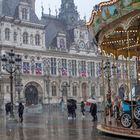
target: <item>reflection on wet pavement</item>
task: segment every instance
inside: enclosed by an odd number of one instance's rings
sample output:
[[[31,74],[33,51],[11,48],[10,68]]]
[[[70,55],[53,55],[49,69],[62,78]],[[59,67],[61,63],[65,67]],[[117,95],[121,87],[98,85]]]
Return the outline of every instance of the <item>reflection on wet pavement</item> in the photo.
[[[24,120],[23,124],[18,123],[14,123],[6,121],[6,117],[4,114],[0,116],[0,140],[94,140],[92,139],[99,140],[125,140],[127,139],[116,137],[108,136],[104,134],[99,133],[96,128],[97,124],[97,122],[92,122],[89,113],[87,116],[84,120],[81,119],[81,115],[80,113],[76,116],[78,116],[76,120],[68,120],[67,118],[67,114],[56,111],[54,112],[46,112],[38,114],[33,114],[25,113],[24,116]]]

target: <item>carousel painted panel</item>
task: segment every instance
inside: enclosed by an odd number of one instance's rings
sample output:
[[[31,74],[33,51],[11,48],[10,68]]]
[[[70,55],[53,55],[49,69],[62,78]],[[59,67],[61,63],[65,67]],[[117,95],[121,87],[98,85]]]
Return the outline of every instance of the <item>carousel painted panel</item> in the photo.
[[[93,13],[92,16],[93,16],[89,22],[90,23],[86,23],[90,25],[91,24],[93,25],[93,29],[95,34],[96,34],[104,27],[108,24],[121,17],[122,16],[126,15],[131,12],[135,10],[140,9],[140,0],[114,0],[114,2],[109,1],[107,2],[103,2],[98,5],[95,6],[92,13]]]

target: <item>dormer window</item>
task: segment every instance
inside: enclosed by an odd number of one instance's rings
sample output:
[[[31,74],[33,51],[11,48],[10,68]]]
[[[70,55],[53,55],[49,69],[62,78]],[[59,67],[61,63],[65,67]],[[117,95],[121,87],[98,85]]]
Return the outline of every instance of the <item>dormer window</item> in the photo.
[[[40,44],[40,36],[41,35],[37,34],[35,36],[35,45],[39,46]]]
[[[28,34],[29,33],[25,32],[23,34],[23,44],[28,44]]]
[[[28,18],[28,10],[26,8],[22,8],[22,18],[23,20],[27,20]]]
[[[11,29],[7,28],[5,30],[5,40],[9,41],[10,39],[10,30]]]

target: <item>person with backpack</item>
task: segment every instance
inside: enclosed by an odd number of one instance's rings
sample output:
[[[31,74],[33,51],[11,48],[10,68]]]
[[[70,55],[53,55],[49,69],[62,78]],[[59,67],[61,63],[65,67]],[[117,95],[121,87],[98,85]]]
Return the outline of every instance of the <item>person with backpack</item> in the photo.
[[[24,110],[24,106],[20,101],[18,108],[19,121],[21,124],[23,121],[23,114]]]

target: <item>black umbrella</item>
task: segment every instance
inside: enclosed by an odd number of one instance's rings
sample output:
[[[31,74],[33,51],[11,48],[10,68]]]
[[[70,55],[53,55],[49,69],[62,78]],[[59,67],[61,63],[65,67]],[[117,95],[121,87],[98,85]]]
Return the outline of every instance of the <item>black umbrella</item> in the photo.
[[[75,103],[78,102],[74,99],[67,99],[67,102],[71,103]]]

